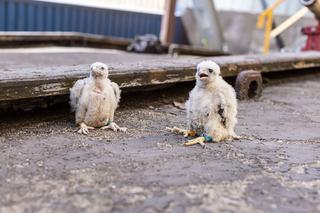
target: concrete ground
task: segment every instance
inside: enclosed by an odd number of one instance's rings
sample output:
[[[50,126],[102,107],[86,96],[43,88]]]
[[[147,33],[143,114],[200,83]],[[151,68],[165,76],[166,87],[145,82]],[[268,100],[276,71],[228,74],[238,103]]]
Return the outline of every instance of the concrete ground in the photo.
[[[30,113],[16,113],[1,115],[0,160],[0,212],[154,212],[320,212],[320,204],[320,75],[305,79],[299,79],[281,84],[274,84],[265,88],[262,97],[257,101],[239,101],[239,123],[237,127],[237,133],[248,138],[238,141],[207,144],[205,150],[199,146],[185,147],[181,144],[186,140],[181,136],[165,132],[165,126],[185,126],[185,111],[172,105],[173,101],[184,102],[192,85],[182,84],[159,92],[132,94],[124,94],[121,105],[115,116],[118,124],[129,128],[128,133],[116,133],[104,130],[92,130],[88,136],[78,135],[73,120],[73,115],[69,114],[66,107],[62,106],[49,112],[41,111]]]

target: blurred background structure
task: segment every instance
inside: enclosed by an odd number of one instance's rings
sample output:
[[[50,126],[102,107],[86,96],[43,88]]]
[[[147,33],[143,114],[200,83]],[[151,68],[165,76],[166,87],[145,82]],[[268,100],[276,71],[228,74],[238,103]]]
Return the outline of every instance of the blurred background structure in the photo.
[[[165,10],[165,0],[40,0],[0,0],[0,31],[67,32],[78,32],[117,38],[132,39],[137,35],[152,34],[160,36],[162,16]],[[217,51],[228,51],[234,54],[257,53],[262,52],[264,32],[256,28],[257,17],[262,11],[272,4],[275,0],[248,0],[244,1],[224,0],[203,0],[199,1],[189,0],[178,0],[175,9],[175,16],[173,26],[172,38],[170,43],[190,45],[196,47],[207,48]],[[307,37],[301,34],[301,28],[307,25],[317,25],[313,15],[309,13],[280,35],[282,42],[271,40],[271,51],[298,51],[303,47]],[[274,24],[279,24],[304,6],[298,0],[292,0],[283,2],[274,12]]]

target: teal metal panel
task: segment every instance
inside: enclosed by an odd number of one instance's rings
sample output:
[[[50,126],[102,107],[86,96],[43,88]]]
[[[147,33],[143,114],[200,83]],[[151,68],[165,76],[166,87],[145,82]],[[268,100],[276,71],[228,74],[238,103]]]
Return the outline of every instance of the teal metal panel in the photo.
[[[4,1],[0,1],[0,31],[4,31],[5,29],[5,21],[6,23],[5,14],[5,3]]]

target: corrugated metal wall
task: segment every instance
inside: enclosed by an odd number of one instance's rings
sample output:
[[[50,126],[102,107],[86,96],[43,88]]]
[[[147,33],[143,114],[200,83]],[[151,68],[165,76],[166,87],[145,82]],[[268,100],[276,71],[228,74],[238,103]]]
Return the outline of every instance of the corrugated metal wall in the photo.
[[[132,38],[136,35],[140,35],[148,33],[159,35],[161,22],[161,15],[155,14],[133,12],[89,7],[85,7],[72,5],[51,3],[31,0],[0,0],[0,31],[69,31],[89,33],[110,36],[128,38]],[[186,40],[181,22],[178,17],[177,22],[177,27],[175,37],[175,42],[181,43],[185,43]]]

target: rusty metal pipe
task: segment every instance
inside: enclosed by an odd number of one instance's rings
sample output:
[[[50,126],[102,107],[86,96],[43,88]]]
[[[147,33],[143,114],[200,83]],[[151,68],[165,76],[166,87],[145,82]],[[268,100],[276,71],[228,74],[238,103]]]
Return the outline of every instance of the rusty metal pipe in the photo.
[[[318,20],[319,18],[320,20],[320,1],[318,0],[300,0],[300,3],[305,6],[308,7],[309,10],[313,13],[314,13]]]

